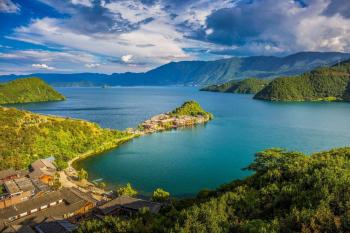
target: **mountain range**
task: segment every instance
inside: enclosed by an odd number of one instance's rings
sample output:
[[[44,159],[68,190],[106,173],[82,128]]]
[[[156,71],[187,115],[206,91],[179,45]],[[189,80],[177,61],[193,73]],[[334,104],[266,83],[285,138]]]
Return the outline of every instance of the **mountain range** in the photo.
[[[350,58],[350,54],[346,53],[330,52],[301,52],[283,57],[269,56],[235,57],[212,61],[192,61],[172,62],[143,73],[115,73],[110,75],[97,73],[74,73],[70,74],[48,73],[37,73],[25,75],[6,75],[0,76],[0,82],[6,82],[21,77],[25,77],[32,76],[41,78],[51,85],[56,86],[124,86],[147,85],[176,85],[199,86],[224,83],[231,80],[238,80],[253,77],[265,79],[281,76],[288,76],[300,74],[311,70],[320,66],[329,66],[339,62]]]

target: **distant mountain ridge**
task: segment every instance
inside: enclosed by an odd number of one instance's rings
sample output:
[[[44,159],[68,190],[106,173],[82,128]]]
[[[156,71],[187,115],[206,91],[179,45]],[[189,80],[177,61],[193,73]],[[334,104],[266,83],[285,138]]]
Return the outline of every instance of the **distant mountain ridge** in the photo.
[[[238,80],[250,77],[265,78],[272,78],[280,76],[288,76],[300,74],[320,66],[329,66],[343,60],[350,59],[350,54],[334,52],[301,52],[284,57],[267,56],[237,57],[212,61],[192,61],[172,62],[159,67],[144,73],[116,73],[109,75],[105,74],[91,73],[60,74],[46,73],[39,73],[27,75],[8,75],[0,76],[0,82],[8,81],[20,77],[34,76],[42,78],[48,83],[55,86],[101,86],[105,85],[114,86],[156,85],[197,85],[202,86],[207,85],[224,83],[231,80]]]

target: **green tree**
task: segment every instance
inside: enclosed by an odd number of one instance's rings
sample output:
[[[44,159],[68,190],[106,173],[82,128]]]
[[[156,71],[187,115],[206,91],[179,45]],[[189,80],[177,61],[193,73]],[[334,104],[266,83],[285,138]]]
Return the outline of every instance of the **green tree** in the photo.
[[[170,193],[160,188],[157,188],[153,193],[152,197],[152,201],[159,202],[164,202],[169,200],[170,198]]]
[[[104,182],[100,182],[97,184],[100,189],[105,189],[106,187],[106,183]]]
[[[88,179],[88,175],[87,170],[86,172],[83,168],[79,171],[78,172],[78,178],[80,181],[83,180],[87,180]]]
[[[55,190],[57,190],[61,188],[60,175],[60,174],[56,172],[54,178],[52,185],[52,188]]]
[[[127,185],[119,188],[116,191],[119,196],[121,196],[123,195],[133,197],[137,195],[138,193],[131,185],[130,183],[127,183]]]

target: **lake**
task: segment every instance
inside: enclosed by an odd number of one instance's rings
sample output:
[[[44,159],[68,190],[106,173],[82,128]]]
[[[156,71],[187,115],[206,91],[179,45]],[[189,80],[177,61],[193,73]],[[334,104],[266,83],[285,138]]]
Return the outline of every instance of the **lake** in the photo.
[[[118,186],[129,182],[138,190],[145,195],[149,194],[156,188],[161,187],[169,191],[175,196],[190,196],[205,188],[214,188],[224,183],[247,176],[250,172],[241,170],[254,160],[254,152],[273,147],[281,147],[290,150],[296,150],[308,153],[349,145],[350,139],[350,103],[275,103],[253,100],[251,95],[246,95],[200,92],[195,88],[183,87],[118,87],[114,88],[56,88],[68,98],[67,101],[16,105],[14,106],[39,113],[73,117],[84,119],[95,122],[104,127],[123,129],[136,126],[143,121],[157,114],[171,110],[180,105],[186,100],[192,99],[198,101],[204,109],[214,114],[215,119],[207,124],[189,129],[177,130],[155,134],[138,138],[104,154],[91,157],[76,164],[89,172],[90,179],[102,178],[110,186]]]

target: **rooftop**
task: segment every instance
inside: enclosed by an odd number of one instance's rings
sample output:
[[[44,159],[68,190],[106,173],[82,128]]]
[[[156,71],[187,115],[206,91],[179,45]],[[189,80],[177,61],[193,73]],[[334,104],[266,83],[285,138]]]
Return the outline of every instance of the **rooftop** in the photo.
[[[41,176],[45,175],[54,176],[55,172],[57,171],[55,165],[54,167],[53,160],[50,158],[46,159],[41,159],[37,160],[31,164],[32,172],[28,175],[32,178],[38,178]]]
[[[48,218],[43,222],[41,223],[36,226],[35,227],[36,230],[41,233],[65,233],[72,232],[77,228],[76,225],[72,224],[66,220],[57,220],[53,218]]]
[[[10,181],[6,181],[4,184],[5,190],[6,188],[7,193],[12,194],[20,193],[21,191],[20,189],[14,181],[15,180],[8,180]]]
[[[23,224],[25,221],[28,224],[37,224],[41,222],[48,217],[54,217],[61,218],[68,214],[74,213],[75,211],[79,210],[84,207],[88,203],[92,203],[95,205],[97,201],[91,197],[87,193],[83,193],[76,189],[65,188],[58,191],[50,192],[42,196],[36,197],[31,199],[31,200],[20,203],[0,210],[0,222],[9,222],[11,217],[23,215],[20,218],[11,222],[13,224]],[[55,203],[55,205],[49,207],[47,206],[52,203]],[[40,207],[45,207],[45,208],[40,210]],[[31,213],[32,214],[23,214],[26,213]]]
[[[0,209],[0,219],[4,219],[6,220],[12,217],[17,216],[23,213],[28,212],[34,209],[40,208],[42,206],[50,204],[50,203],[58,201],[63,199],[61,193],[58,191],[54,192],[51,192],[45,195],[39,197],[33,198],[27,201],[2,209]]]
[[[6,189],[9,194],[14,194],[22,192],[30,191],[34,191],[35,189],[35,188],[31,180],[25,177],[23,177],[21,178],[15,179],[7,181],[4,184],[5,189]]]
[[[14,169],[10,168],[12,169],[2,170],[0,172],[0,179],[5,179],[9,177],[17,175],[17,173]]]
[[[137,211],[140,209],[144,208],[148,208],[149,209],[151,213],[158,213],[161,207],[161,204],[159,203],[149,201],[135,198],[126,196],[120,196],[106,203],[99,207],[99,210],[104,214],[108,214],[119,208],[123,208]]]

